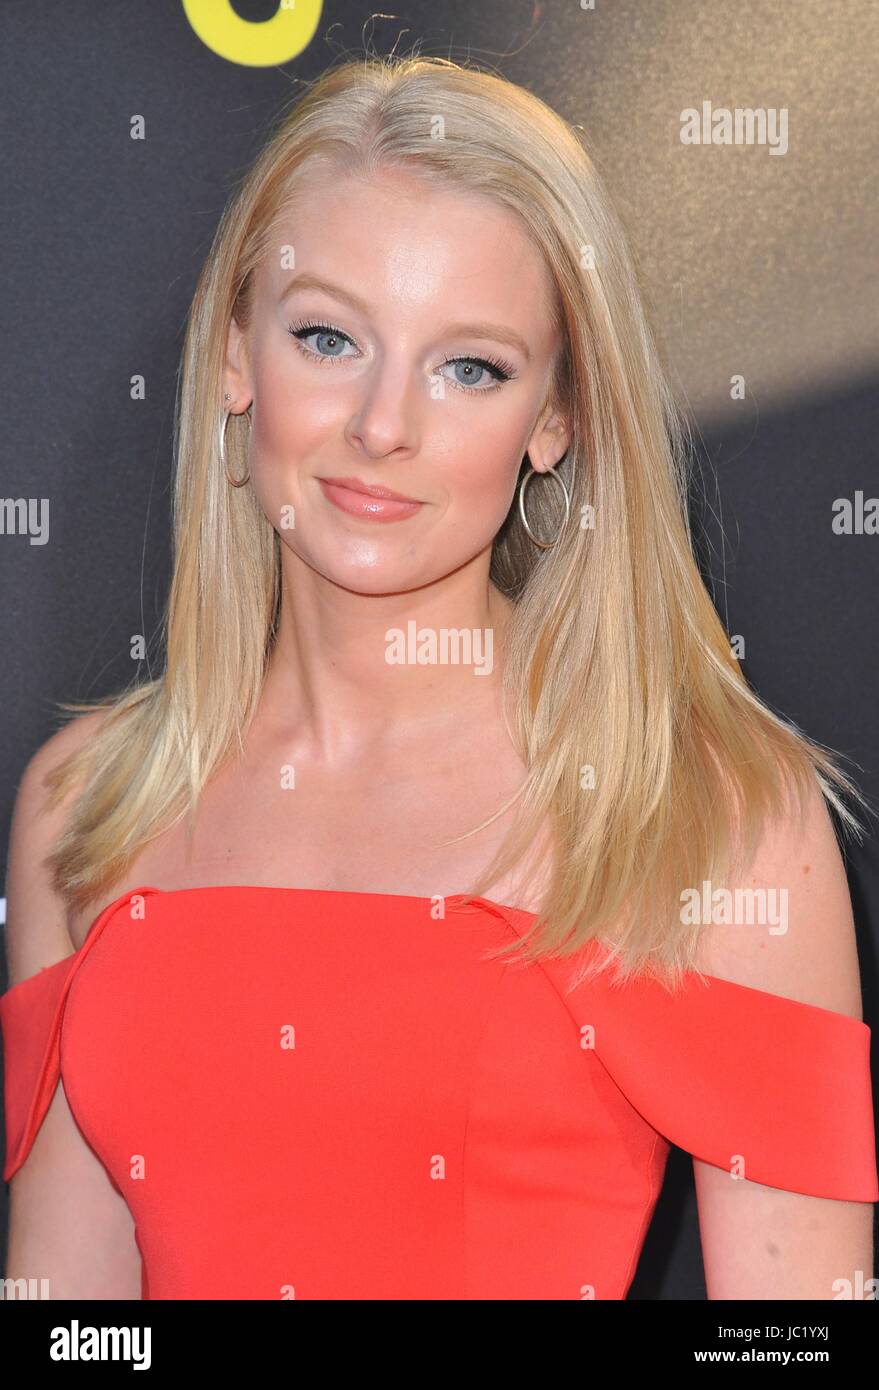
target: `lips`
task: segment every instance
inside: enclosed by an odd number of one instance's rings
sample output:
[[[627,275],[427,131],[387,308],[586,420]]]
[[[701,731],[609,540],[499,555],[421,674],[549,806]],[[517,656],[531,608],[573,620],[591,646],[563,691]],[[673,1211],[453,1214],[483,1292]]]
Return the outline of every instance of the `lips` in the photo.
[[[333,477],[320,479],[320,481],[355,492],[377,498],[409,503],[415,503],[417,500],[396,492],[384,486],[368,484],[356,478],[348,477]]]
[[[404,497],[388,488],[366,484],[358,479],[332,479],[319,478],[319,482],[325,498],[335,507],[348,515],[365,521],[384,522],[394,522],[415,515],[423,505],[420,501]]]

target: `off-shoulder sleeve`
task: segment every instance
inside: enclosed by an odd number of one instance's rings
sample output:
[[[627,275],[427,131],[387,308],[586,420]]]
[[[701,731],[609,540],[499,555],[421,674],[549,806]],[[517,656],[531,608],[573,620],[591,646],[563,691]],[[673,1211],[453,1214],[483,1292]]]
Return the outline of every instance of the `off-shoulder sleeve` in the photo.
[[[3,1180],[8,1181],[25,1160],[49,1107],[60,1076],[59,1037],[60,1014],[68,980],[75,966],[76,957],[71,956],[19,983],[0,996],[0,1025],[3,1037],[4,1097],[6,1147]]]
[[[855,1018],[713,977],[689,973],[679,992],[671,993],[657,982],[642,979],[571,991],[568,998],[576,1013],[594,1014],[596,1054],[632,1105],[664,1138],[701,1160],[758,1183],[808,1195],[864,1202],[879,1201],[870,1066],[870,1027]]]
[[[620,983],[606,973],[575,983],[584,961],[604,953],[598,942],[590,942],[578,956],[540,958],[540,966],[551,979],[576,1026],[576,1045],[590,1047],[630,1104],[659,1135],[696,1158],[757,1183],[807,1195],[868,1203],[879,1199],[870,1061],[871,1028],[853,1017],[689,970],[675,991],[642,974]],[[504,919],[521,938],[534,922],[531,914],[481,899],[484,909]]]
[[[7,1182],[25,1161],[51,1103],[61,1075],[61,1035],[66,999],[72,980],[107,925],[122,909],[160,890],[151,886],[142,886],[126,891],[104,907],[92,924],[79,950],[11,987],[0,998],[0,1026],[3,1038],[4,1100],[6,1146],[3,1180]]]

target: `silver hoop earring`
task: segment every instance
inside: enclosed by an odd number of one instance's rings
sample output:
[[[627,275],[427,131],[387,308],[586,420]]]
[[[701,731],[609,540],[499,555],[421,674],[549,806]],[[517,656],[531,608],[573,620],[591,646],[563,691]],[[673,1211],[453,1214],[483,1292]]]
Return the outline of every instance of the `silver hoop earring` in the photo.
[[[519,506],[519,511],[525,530],[534,543],[543,548],[552,548],[557,544],[568,523],[570,515],[570,498],[568,490],[562,477],[555,470],[556,466],[549,467],[544,476],[550,476],[561,486],[564,497],[564,517],[556,537],[550,541],[543,540],[534,534],[528,522],[525,512],[525,493],[527,485],[540,472],[531,466],[530,472],[523,476],[518,490]]]
[[[250,472],[248,467],[245,477],[239,480],[232,478],[229,474],[226,462],[225,443],[225,435],[229,417],[233,413],[228,409],[221,417],[219,428],[219,456],[227,481],[232,487],[239,488],[245,486],[250,478]],[[244,412],[247,416],[252,428],[252,405]],[[227,392],[224,396],[224,402],[228,402],[231,398]]]

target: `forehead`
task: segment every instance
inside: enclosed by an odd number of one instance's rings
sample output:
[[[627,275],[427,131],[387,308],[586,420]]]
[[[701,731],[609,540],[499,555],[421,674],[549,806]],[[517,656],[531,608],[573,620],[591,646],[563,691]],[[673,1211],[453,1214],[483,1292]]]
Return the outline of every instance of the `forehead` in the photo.
[[[276,299],[299,272],[307,271],[346,287],[368,303],[377,316],[399,319],[439,315],[445,320],[499,316],[533,343],[550,330],[553,284],[542,257],[515,212],[478,193],[442,186],[407,171],[383,170],[368,177],[312,171],[304,179],[275,225],[269,251],[260,269],[263,290]]]

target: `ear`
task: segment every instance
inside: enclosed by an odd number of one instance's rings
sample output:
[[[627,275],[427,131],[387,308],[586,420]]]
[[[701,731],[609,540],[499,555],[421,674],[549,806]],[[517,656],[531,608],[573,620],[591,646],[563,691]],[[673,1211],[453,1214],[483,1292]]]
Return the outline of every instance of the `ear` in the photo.
[[[227,336],[227,343],[223,377],[223,391],[230,398],[227,403],[234,414],[243,413],[253,401],[253,394],[249,362],[247,336],[232,316]]]
[[[563,458],[571,442],[571,436],[567,421],[551,406],[547,406],[541,413],[527,445],[527,453],[532,466],[537,472],[544,472],[553,467]]]

